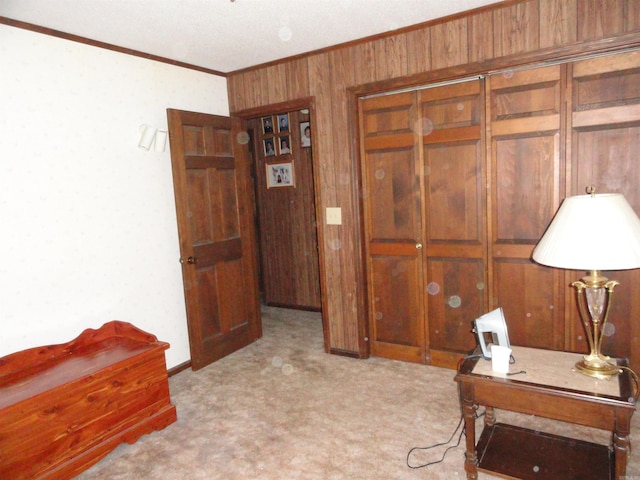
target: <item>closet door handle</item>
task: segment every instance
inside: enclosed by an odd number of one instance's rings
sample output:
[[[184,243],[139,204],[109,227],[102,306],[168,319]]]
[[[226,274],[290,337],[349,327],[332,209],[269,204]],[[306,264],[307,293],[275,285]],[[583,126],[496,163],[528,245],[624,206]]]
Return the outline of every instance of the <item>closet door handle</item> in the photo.
[[[192,256],[190,256],[186,259],[186,263],[189,264],[196,264],[197,260],[197,258]],[[185,259],[184,258],[180,258],[180,263],[183,264],[185,263]]]
[[[423,248],[423,245],[420,243],[416,243],[415,248],[419,250]]]

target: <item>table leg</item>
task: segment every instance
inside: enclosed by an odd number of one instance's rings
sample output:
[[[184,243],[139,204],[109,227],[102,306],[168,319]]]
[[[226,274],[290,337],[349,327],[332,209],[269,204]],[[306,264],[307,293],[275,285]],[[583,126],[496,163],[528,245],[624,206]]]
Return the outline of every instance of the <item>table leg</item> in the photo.
[[[475,445],[475,425],[477,405],[474,404],[474,398],[473,386],[468,384],[461,384],[461,396],[463,415],[465,423],[466,448],[465,459],[465,470],[467,473],[467,480],[477,480],[477,457]]]
[[[618,480],[626,480],[626,470],[628,458],[630,454],[630,440],[629,436],[630,432],[630,415],[619,415],[616,418],[615,429],[613,433],[613,441],[615,465],[615,478]]]
[[[485,426],[492,426],[494,425],[496,420],[495,409],[492,407],[487,406],[486,408],[485,406],[485,411],[484,422]]]

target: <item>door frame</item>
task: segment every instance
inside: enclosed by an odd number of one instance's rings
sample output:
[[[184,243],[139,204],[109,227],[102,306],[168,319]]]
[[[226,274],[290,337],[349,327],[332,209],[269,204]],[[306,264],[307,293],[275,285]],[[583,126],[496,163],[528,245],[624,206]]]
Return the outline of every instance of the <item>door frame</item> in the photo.
[[[324,256],[324,222],[320,221],[323,217],[321,208],[320,167],[318,155],[312,155],[314,191],[314,206],[316,217],[316,228],[318,251],[321,305],[321,314],[323,330],[324,348],[326,353],[331,353],[331,343],[330,332],[326,318],[327,310],[325,261]],[[230,112],[229,116],[241,119],[243,129],[248,130],[248,121],[252,119],[275,114],[281,112],[308,109],[311,123],[317,126],[314,96],[299,99],[266,105],[244,110]],[[312,135],[312,149],[317,152],[315,135]]]

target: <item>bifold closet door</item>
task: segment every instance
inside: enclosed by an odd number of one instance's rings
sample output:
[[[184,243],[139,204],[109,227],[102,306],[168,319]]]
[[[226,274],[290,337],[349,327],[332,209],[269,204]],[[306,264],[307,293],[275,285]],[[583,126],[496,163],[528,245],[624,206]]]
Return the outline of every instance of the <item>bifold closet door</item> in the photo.
[[[472,322],[487,309],[486,226],[485,220],[486,182],[484,163],[484,104],[483,81],[477,80],[425,89],[418,92],[421,128],[420,132],[424,166],[424,188],[422,196],[424,212],[424,273],[425,294],[428,316],[428,363],[455,369],[460,356],[469,352],[476,344]]]
[[[538,265],[530,259],[532,252],[565,195],[561,121],[564,110],[563,64],[547,67],[493,75],[487,79],[488,96],[487,117],[489,124],[490,170],[490,274],[492,279],[491,306],[503,308],[509,331],[510,341],[516,345],[552,349],[562,349],[564,344],[564,297],[566,290],[563,271]]]
[[[471,321],[486,310],[487,302],[485,203],[482,82],[478,79],[469,82],[362,100],[360,107],[364,193],[371,346],[370,354],[454,368],[459,359],[476,345]]]
[[[359,112],[361,143],[363,198],[365,209],[365,236],[368,296],[370,351],[372,355],[420,363],[425,363],[425,321],[422,272],[421,165],[419,156],[418,137],[414,132],[418,120],[414,92],[361,100]]]

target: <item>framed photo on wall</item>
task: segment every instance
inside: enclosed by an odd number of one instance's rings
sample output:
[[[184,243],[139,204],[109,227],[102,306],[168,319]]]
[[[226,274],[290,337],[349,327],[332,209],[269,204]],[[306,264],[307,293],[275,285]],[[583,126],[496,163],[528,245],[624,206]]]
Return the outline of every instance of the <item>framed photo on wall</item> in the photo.
[[[300,122],[300,129],[301,147],[305,148],[307,147],[311,147],[311,134],[310,121]]]
[[[281,114],[277,116],[278,120],[278,132],[289,132],[289,115],[287,114]]]
[[[293,164],[291,161],[286,163],[274,163],[266,165],[267,184],[267,188],[284,187],[295,187]]]
[[[273,118],[271,116],[267,117],[263,117],[262,120],[262,124],[263,134],[273,134],[274,132]]]
[[[285,135],[287,136],[282,136],[278,137],[278,141],[279,145],[278,146],[279,154],[281,155],[286,154],[290,154],[291,152],[290,138],[289,135]]]
[[[264,151],[264,155],[267,156],[275,156],[276,154],[276,147],[274,144],[274,138],[268,138],[263,140]]]

